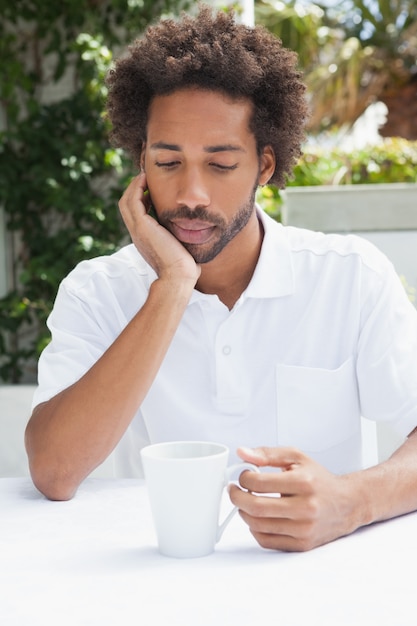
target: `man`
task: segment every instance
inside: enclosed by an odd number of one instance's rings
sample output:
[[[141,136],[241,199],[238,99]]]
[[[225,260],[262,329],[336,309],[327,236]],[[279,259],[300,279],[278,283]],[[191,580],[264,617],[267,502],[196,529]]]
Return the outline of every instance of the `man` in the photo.
[[[270,181],[282,187],[300,151],[306,107],[295,56],[264,30],[235,24],[232,17],[203,7],[197,17],[162,21],[134,43],[109,75],[109,111],[115,144],[129,150],[140,171],[120,200],[120,209],[133,243],[114,255],[82,263],[63,281],[49,322],[53,340],[40,358],[40,384],[25,439],[34,483],[50,499],[70,499],[83,479],[113,451],[124,475],[139,475],[139,449],[148,442],[184,439],[214,440],[228,444],[233,454],[265,468],[262,473],[245,472],[229,494],[257,541],[265,547],[287,550],[307,550],[347,534],[361,526],[417,509],[417,437],[412,433],[417,423],[417,316],[389,262],[369,244],[355,237],[329,236],[279,225],[255,207],[255,188]],[[389,460],[373,468],[361,469],[360,416],[387,421],[407,440]]]

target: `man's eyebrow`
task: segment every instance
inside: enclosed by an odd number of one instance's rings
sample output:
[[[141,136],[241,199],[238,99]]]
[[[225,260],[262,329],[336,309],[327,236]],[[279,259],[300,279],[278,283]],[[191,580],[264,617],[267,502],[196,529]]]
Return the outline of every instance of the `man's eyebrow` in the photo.
[[[162,150],[181,151],[181,147],[179,145],[166,143],[162,141],[160,141],[155,143],[150,146],[150,149],[155,150]]]
[[[221,145],[216,145],[204,147],[203,150],[208,153],[212,154],[220,152],[245,152],[244,148],[240,146],[231,144],[219,144]],[[167,143],[162,141],[154,142],[150,147],[151,150],[167,150],[180,152],[182,149],[180,145]]]
[[[223,145],[218,145],[205,147],[204,150],[205,152],[209,153],[226,152],[230,151],[231,152],[245,152],[244,148],[243,147],[231,144],[225,144]]]

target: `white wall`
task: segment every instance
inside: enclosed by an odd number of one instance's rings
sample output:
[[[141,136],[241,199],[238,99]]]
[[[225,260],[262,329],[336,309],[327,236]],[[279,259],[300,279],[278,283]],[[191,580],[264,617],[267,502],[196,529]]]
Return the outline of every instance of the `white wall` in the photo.
[[[411,230],[409,231],[385,231],[363,232],[359,231],[355,233],[369,240],[381,250],[392,262],[398,274],[404,277],[408,286],[414,291],[414,305],[417,306],[417,230]]]
[[[288,187],[284,193],[283,223],[324,232],[353,233],[364,237],[376,245],[392,262],[398,274],[404,277],[411,288],[417,290],[417,184],[399,184],[330,186],[304,187]]]

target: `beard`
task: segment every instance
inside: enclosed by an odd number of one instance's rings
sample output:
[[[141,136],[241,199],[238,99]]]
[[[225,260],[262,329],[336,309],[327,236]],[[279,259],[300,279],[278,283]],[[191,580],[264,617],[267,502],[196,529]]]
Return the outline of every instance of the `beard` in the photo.
[[[238,210],[230,222],[219,216],[212,213],[203,207],[197,207],[194,209],[184,206],[178,208],[172,211],[166,210],[157,213],[158,222],[164,227],[171,232],[170,224],[171,220],[184,218],[187,219],[198,219],[206,222],[216,227],[217,236],[212,243],[202,244],[197,244],[180,242],[191,255],[197,264],[203,264],[212,261],[227,245],[247,224],[254,210],[255,204],[255,197],[258,184],[258,180],[252,190],[250,196],[244,204],[240,206]]]

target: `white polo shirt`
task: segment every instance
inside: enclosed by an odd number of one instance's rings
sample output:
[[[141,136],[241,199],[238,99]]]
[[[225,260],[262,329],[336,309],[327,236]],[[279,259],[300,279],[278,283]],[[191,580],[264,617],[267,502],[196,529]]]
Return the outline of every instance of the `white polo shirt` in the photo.
[[[371,243],[354,236],[329,235],[280,225],[260,211],[265,233],[261,254],[252,280],[231,311],[214,295],[205,295],[195,290],[156,379],[115,452],[117,475],[132,476],[141,475],[139,448],[150,442],[190,439],[219,441],[229,445],[233,462],[237,446],[284,445],[296,446],[337,474],[361,468],[361,415],[373,420],[388,421],[404,437],[417,425],[417,313],[389,261]],[[155,274],[131,244],[115,254],[80,263],[61,284],[53,311],[48,321],[53,340],[42,354],[39,365],[39,387],[35,395],[34,405],[48,399],[80,378],[110,345],[144,303]],[[115,370],[115,378],[124,374]]]

